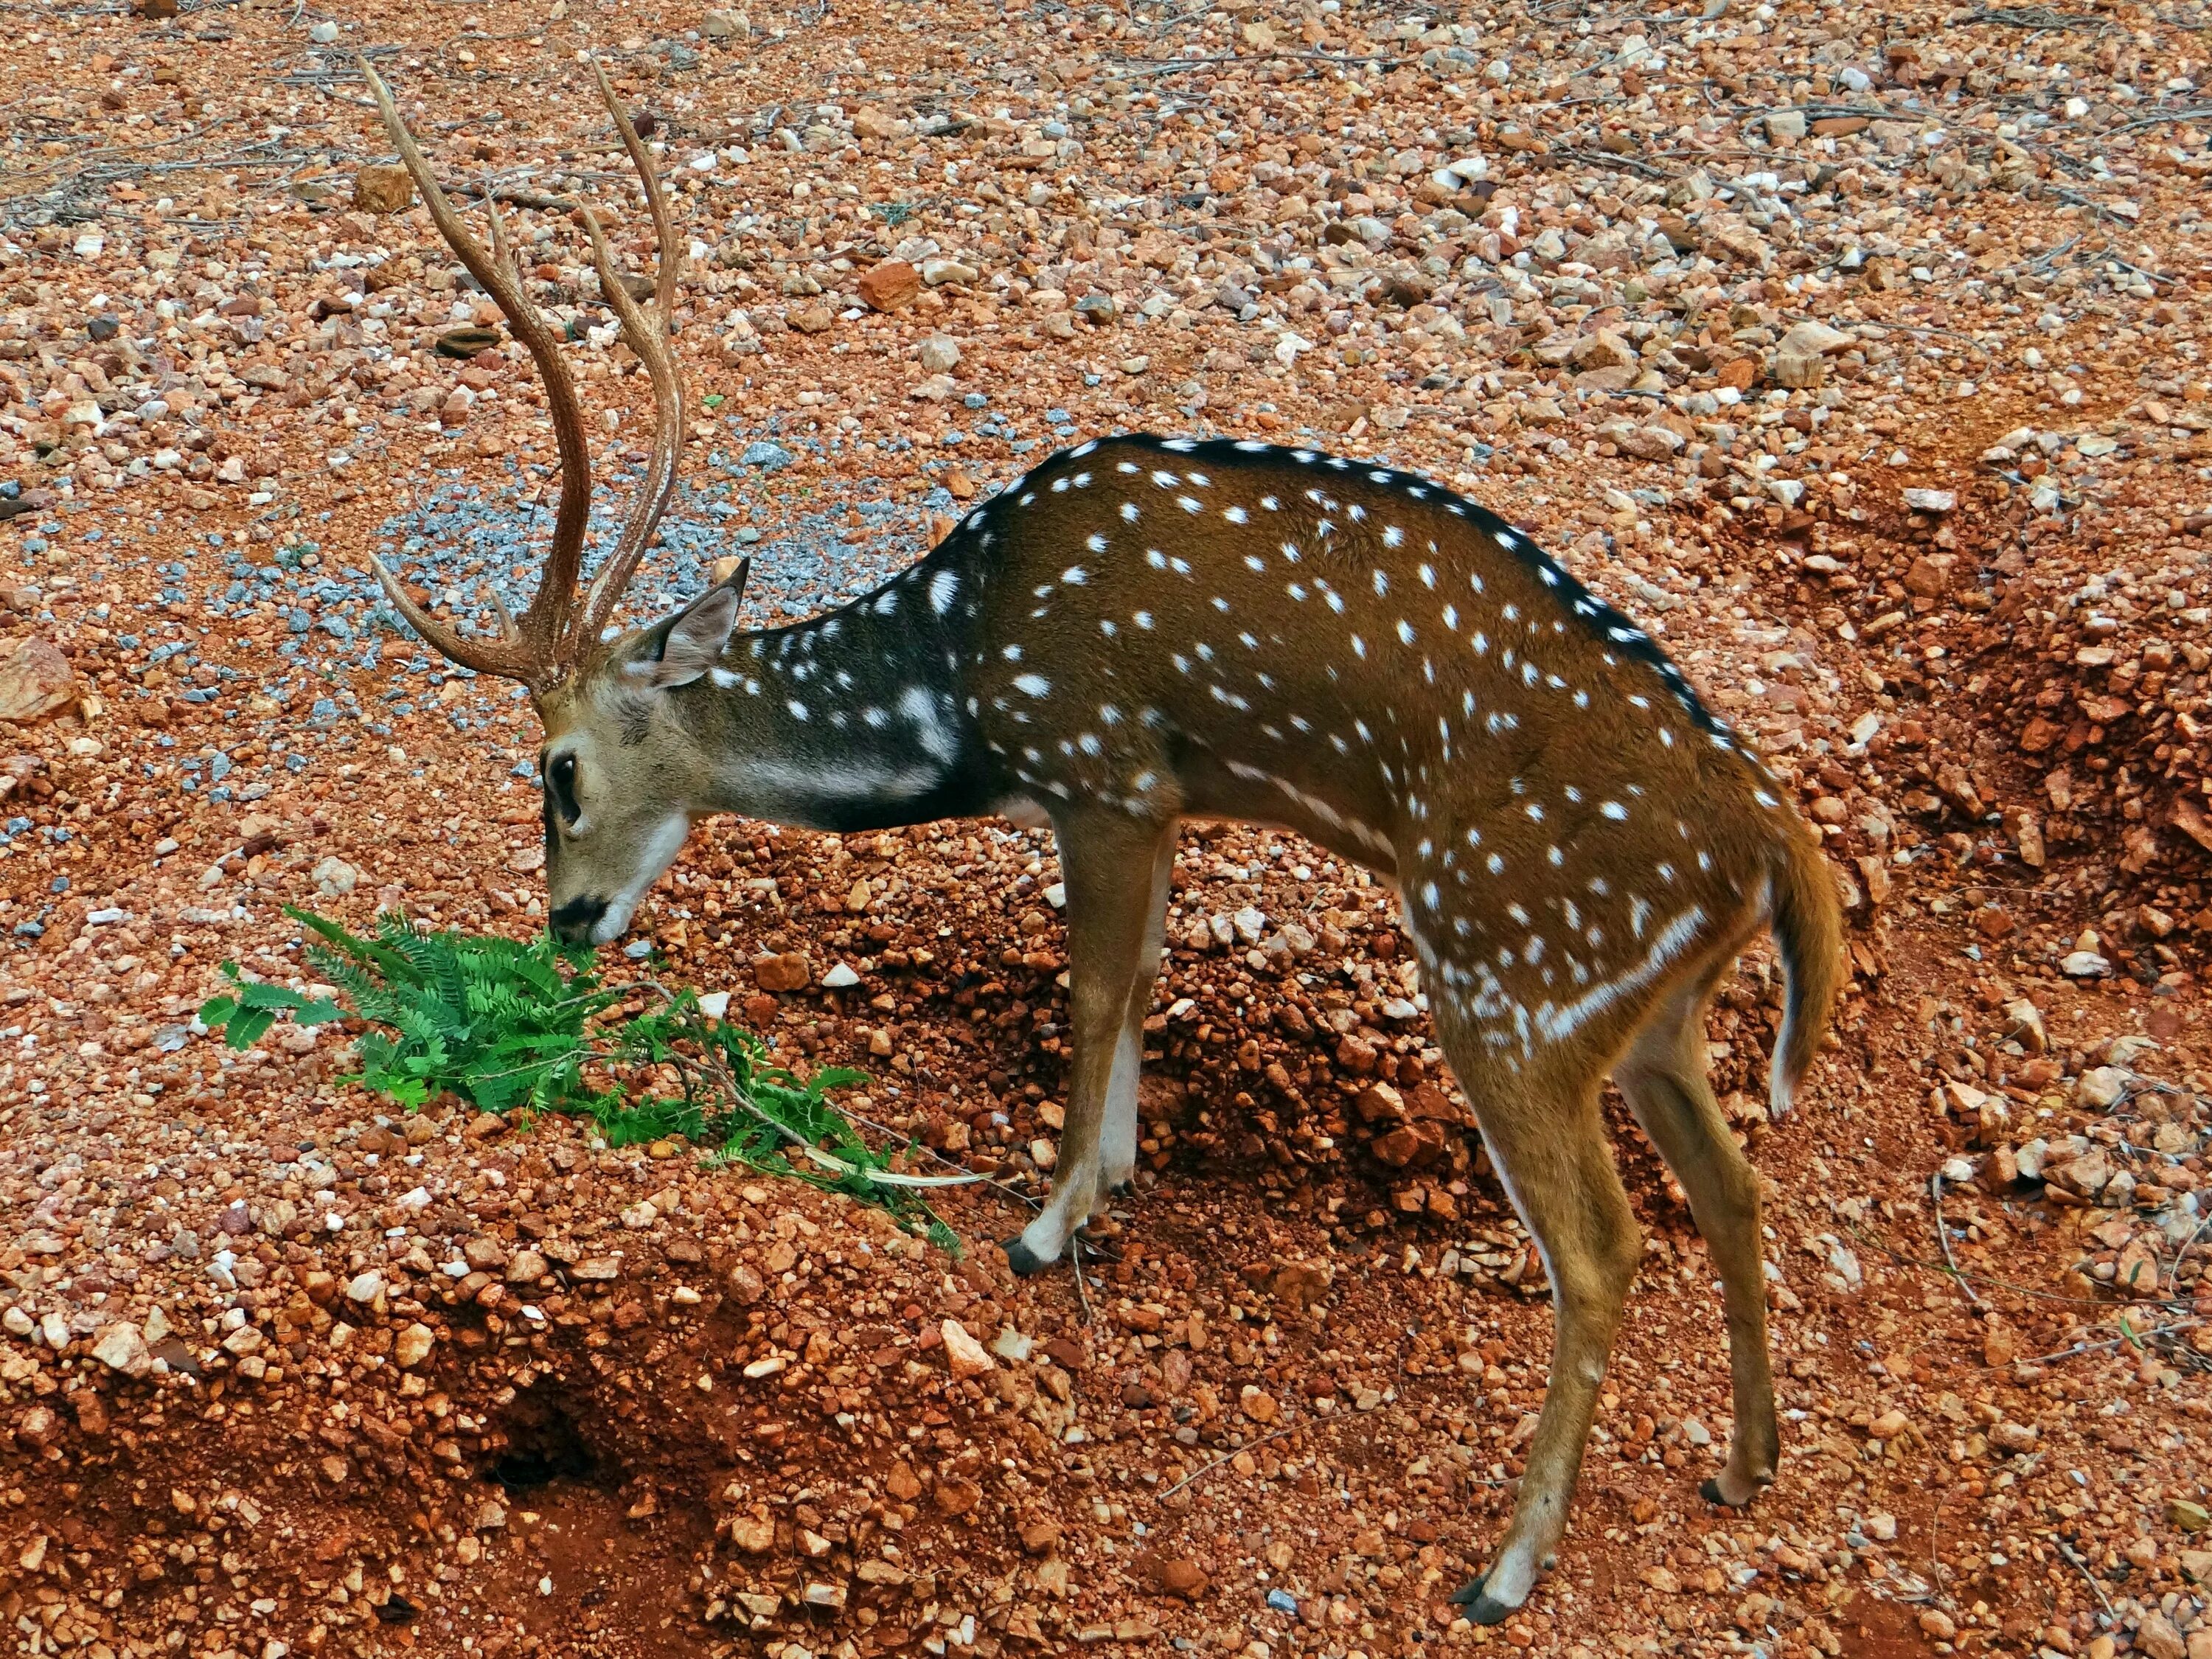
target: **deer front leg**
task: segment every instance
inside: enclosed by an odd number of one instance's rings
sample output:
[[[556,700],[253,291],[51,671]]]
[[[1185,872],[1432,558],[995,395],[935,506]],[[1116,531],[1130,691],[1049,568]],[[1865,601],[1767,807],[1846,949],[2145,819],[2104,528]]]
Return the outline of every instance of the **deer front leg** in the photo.
[[[1141,1046],[1127,1040],[1133,1019],[1140,1031],[1143,1001],[1152,980],[1159,927],[1164,927],[1164,871],[1173,857],[1173,827],[1079,808],[1054,819],[1067,902],[1070,1009],[1073,1052],[1066,1117],[1051,1191],[1046,1207],[1006,1249],[1015,1272],[1031,1273],[1058,1260],[1071,1235],[1086,1221],[1107,1189],[1109,1118],[1117,1112],[1126,1120],[1113,1134],[1115,1157],[1127,1150],[1121,1179],[1133,1163],[1136,1080]]]

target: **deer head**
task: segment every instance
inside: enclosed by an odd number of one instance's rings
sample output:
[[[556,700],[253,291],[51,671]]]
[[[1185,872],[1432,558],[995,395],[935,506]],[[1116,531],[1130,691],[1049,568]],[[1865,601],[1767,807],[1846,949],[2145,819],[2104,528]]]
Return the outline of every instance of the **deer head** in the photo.
[[[647,473],[612,551],[588,585],[580,584],[592,485],[590,457],[574,381],[545,320],[528,296],[490,192],[491,252],[473,238],[424,160],[374,67],[357,58],[398,152],[446,242],[501,310],[537,367],[551,414],[561,471],[558,509],[537,592],[518,619],[500,606],[501,633],[490,640],[466,635],[430,616],[379,560],[374,569],[391,602],[428,643],[453,663],[527,688],[546,736],[541,753],[549,912],[555,931],[568,939],[599,943],[620,934],[641,896],[680,850],[703,781],[697,748],[659,707],[665,694],[702,677],[734,626],[745,572],[714,587],[675,618],[608,640],[613,614],[672,495],[684,421],[683,393],[666,339],[680,253],[650,155],[598,66],[598,85],[641,184],[655,228],[659,257],[651,311],[639,305],[617,276],[599,221],[587,205],[574,205],[592,245],[602,293],[650,379],[656,416]]]

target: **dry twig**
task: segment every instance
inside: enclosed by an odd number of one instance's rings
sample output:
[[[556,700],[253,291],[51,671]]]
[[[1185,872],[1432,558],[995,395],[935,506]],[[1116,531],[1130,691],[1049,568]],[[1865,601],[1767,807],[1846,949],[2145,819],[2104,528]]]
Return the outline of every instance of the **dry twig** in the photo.
[[[2063,1539],[2054,1537],[2052,1541],[2063,1556],[2079,1571],[2097,1596],[2108,1616],[2117,1617],[2110,1600],[2087,1564]]]
[[[1286,1423],[1268,1434],[1231,1450],[1194,1472],[1158,1496],[1159,1501],[1164,1502],[1216,1469],[1231,1462],[1240,1454],[1250,1451],[1291,1431],[1296,1425]]]
[[[1982,1298],[1959,1268],[1954,1257],[1942,1204],[1943,1178],[1940,1170],[1930,1175],[1929,1189],[1936,1222],[1936,1235],[1947,1269],[1973,1306],[1979,1308],[1985,1305]]]

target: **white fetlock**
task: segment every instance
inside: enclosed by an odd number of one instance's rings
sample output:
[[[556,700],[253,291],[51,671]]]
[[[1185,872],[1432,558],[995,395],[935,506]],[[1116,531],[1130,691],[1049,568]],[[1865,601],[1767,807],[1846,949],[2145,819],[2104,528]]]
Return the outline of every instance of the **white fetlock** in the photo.
[[[1141,1035],[1139,1030],[1125,1029],[1118,1039],[1109,1079],[1100,1146],[1102,1171],[1098,1191],[1102,1201],[1108,1194],[1124,1188],[1134,1176],[1139,1123],[1138,1081],[1141,1061]]]
[[[1088,1202],[1079,1214],[1072,1195],[1080,1189],[1088,1200],[1092,1186],[1077,1178],[1065,1176],[1055,1182],[1053,1194],[1046,1206],[1017,1237],[1005,1247],[1012,1269],[1021,1275],[1034,1273],[1061,1259],[1070,1237],[1089,1217]]]

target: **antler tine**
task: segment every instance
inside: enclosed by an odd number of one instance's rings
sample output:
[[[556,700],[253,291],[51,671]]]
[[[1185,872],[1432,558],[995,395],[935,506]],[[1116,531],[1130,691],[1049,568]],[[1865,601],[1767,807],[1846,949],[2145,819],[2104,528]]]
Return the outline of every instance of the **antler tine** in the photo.
[[[394,572],[372,554],[371,565],[387,598],[425,641],[447,659],[477,672],[516,680],[536,688],[533,661],[507,621],[503,639],[497,643],[465,640],[457,631],[435,620],[404,591]]]
[[[671,310],[680,261],[673,227],[652,160],[627,112],[616,95],[601,64],[594,58],[592,66],[600,94],[615,122],[630,160],[640,176],[655,229],[659,256],[654,300],[665,322]]]
[[[496,255],[487,255],[445,195],[403,121],[384,81],[366,58],[356,58],[390,135],[441,233],[459,259],[499,307],[534,362],[545,388],[561,466],[562,484],[551,543],[536,594],[511,634],[498,647],[461,644],[457,635],[425,617],[380,565],[379,574],[397,606],[438,650],[465,665],[518,681],[538,692],[561,679],[575,662],[573,627],[591,496],[590,458],[574,384],[548,327],[505,259],[503,232],[493,207]]]
[[[681,255],[652,159],[599,64],[593,65],[601,93],[640,179],[653,220],[658,246],[655,306],[649,319],[617,276],[598,220],[586,206],[579,209],[592,245],[602,290],[621,323],[625,338],[647,368],[653,392],[656,425],[647,480],[626,520],[617,547],[590,586],[579,629],[584,649],[597,640],[609,622],[672,495],[684,418],[682,387],[669,349],[666,333]]]

